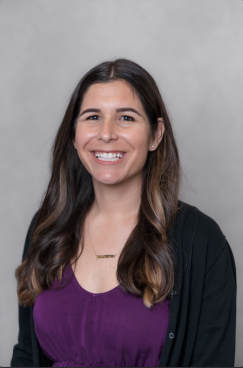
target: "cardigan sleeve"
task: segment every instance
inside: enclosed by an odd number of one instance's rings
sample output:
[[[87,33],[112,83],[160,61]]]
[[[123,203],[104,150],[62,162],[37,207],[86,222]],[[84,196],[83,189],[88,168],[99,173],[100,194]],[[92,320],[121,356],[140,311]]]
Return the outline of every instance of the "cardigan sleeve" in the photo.
[[[226,240],[225,246],[215,261],[206,272],[204,282],[204,289],[197,334],[191,361],[189,366],[234,367],[235,347],[236,308],[236,271],[234,258],[230,246]]]
[[[18,343],[14,346],[13,351],[11,362],[11,367],[22,366],[33,366],[33,356],[31,336],[31,328],[30,323],[31,311],[31,307],[23,307],[19,305],[19,328]],[[25,242],[23,254],[22,259],[23,260],[31,244],[31,240],[32,238],[34,225],[37,218],[37,212],[32,220],[28,230]]]

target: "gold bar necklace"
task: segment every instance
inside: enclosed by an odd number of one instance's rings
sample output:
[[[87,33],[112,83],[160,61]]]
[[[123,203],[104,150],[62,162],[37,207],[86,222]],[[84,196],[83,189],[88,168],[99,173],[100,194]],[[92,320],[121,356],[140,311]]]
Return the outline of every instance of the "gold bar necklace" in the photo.
[[[95,253],[91,238],[90,234],[89,225],[89,221],[88,223],[88,227],[89,235],[92,247],[94,252],[96,256],[96,260],[99,258],[114,258],[118,253],[114,255],[98,255]]]

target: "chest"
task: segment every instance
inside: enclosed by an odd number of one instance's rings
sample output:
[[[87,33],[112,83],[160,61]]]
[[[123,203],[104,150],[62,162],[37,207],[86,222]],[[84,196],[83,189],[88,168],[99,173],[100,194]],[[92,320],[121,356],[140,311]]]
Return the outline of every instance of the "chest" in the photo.
[[[139,298],[129,293],[125,293],[119,287],[114,289],[106,294],[90,294],[79,286],[73,277],[65,288],[47,290],[37,296],[33,312],[35,331],[40,345],[46,355],[59,367],[88,367],[92,366],[115,367],[151,367],[158,366],[161,355],[161,350],[165,341],[169,316],[169,300],[151,309],[146,308],[141,297]]]

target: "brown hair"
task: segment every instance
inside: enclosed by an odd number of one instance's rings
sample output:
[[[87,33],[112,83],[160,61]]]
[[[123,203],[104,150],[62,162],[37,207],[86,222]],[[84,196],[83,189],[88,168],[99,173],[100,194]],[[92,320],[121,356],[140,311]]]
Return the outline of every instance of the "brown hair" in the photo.
[[[62,271],[69,261],[76,257],[79,245],[82,240],[82,226],[86,215],[94,202],[94,191],[91,175],[82,164],[72,143],[75,135],[76,122],[84,95],[88,88],[95,83],[104,83],[116,80],[126,80],[137,94],[141,101],[149,121],[152,137],[157,126],[157,118],[162,117],[164,122],[165,130],[162,140],[155,151],[149,151],[143,172],[143,182],[141,200],[137,224],[126,242],[118,260],[117,279],[122,289],[141,296],[146,307],[151,308],[154,303],[163,302],[171,292],[174,284],[174,261],[172,248],[168,241],[168,231],[176,217],[178,206],[178,197],[181,172],[178,152],[171,126],[161,95],[154,80],[148,72],[136,63],[126,59],[118,59],[114,61],[103,62],[86,73],[75,88],[56,136],[53,149],[51,177],[34,226],[33,240],[21,265],[17,268],[15,273],[18,284],[18,293],[19,303],[24,306],[33,305],[38,294],[49,287],[56,277],[62,278]]]

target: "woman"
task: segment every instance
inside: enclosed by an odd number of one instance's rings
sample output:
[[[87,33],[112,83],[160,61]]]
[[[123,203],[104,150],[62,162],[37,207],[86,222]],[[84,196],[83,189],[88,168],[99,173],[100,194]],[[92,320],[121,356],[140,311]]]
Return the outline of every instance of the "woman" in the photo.
[[[236,276],[234,258],[230,247],[219,227],[213,220],[195,208],[179,200],[180,168],[179,156],[168,115],[156,84],[148,72],[134,62],[124,59],[119,59],[112,62],[105,62],[91,69],[79,82],[73,93],[54,143],[51,179],[41,207],[32,220],[26,239],[22,263],[16,270],[18,285],[20,331],[18,344],[14,347],[11,366],[233,366],[234,362],[236,307]]]

